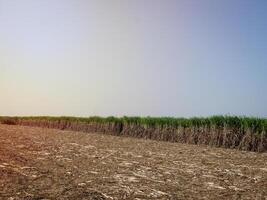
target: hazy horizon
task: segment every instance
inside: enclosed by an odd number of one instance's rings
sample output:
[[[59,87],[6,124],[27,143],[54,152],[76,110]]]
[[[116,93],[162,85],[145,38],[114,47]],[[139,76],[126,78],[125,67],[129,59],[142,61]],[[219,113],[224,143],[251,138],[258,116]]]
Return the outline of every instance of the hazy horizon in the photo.
[[[116,0],[9,0],[0,0],[0,116],[102,116],[165,116],[184,117],[222,115],[230,115],[267,117],[267,37],[267,0],[226,0],[222,1],[202,0],[148,0],[144,1]]]

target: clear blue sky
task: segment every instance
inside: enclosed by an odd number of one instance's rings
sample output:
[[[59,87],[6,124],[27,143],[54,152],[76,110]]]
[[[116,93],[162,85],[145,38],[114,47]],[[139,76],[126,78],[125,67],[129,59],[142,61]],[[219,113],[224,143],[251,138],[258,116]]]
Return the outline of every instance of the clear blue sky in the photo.
[[[204,116],[219,114],[228,114],[267,117],[267,0],[224,0],[220,1],[208,0],[47,0],[0,0],[0,115],[66,115],[83,116],[98,115],[105,116],[110,115],[175,116],[179,117]]]

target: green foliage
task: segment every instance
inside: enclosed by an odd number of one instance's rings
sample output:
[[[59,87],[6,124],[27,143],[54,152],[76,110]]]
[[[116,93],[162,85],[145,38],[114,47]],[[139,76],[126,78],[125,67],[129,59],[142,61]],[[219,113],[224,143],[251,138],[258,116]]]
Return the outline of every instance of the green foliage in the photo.
[[[234,128],[238,130],[243,130],[250,129],[254,133],[267,133],[267,119],[250,117],[226,116],[214,116],[206,118],[202,117],[184,118],[162,117],[129,117],[125,116],[120,118],[112,116],[108,117],[102,117],[94,116],[86,118],[78,117],[61,116],[61,117],[40,116],[38,117],[0,117],[0,123],[8,122],[12,122],[23,119],[24,120],[44,121],[63,122],[91,123],[102,123],[116,124],[135,125],[142,126],[148,128],[170,128],[185,127],[183,128],[192,127],[210,127],[221,128],[225,127]]]

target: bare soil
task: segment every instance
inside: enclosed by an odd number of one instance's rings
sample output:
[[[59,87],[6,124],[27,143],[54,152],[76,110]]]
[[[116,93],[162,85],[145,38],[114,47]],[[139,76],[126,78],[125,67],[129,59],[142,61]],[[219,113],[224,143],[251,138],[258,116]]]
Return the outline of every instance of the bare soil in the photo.
[[[127,199],[221,199],[267,199],[267,153],[257,153],[184,144],[163,142],[125,137],[118,137],[109,135],[66,131],[9,125],[0,125],[0,199],[14,200],[25,199],[29,200],[76,199],[86,200]]]

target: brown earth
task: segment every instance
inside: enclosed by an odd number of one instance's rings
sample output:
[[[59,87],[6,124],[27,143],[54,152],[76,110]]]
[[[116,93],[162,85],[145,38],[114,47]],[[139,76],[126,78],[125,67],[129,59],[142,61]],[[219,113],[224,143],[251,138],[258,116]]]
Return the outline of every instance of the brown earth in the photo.
[[[0,125],[0,199],[16,200],[21,199],[35,200],[70,199],[96,200],[115,199],[207,199],[267,199],[267,153],[257,153],[184,144],[163,142],[148,140],[99,134],[76,132],[8,125]]]

